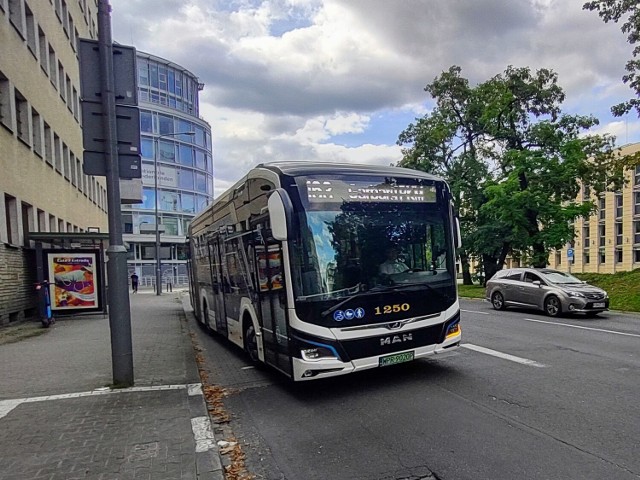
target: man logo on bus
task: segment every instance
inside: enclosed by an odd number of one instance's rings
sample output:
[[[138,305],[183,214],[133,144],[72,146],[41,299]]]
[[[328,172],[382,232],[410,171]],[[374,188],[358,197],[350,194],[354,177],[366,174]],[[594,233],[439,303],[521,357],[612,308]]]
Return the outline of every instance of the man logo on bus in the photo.
[[[411,332],[407,334],[390,336],[386,337],[380,338],[380,346],[395,344],[413,340]]]
[[[361,307],[357,308],[356,307],[355,314],[356,318],[360,319],[364,317],[365,315],[365,310]]]

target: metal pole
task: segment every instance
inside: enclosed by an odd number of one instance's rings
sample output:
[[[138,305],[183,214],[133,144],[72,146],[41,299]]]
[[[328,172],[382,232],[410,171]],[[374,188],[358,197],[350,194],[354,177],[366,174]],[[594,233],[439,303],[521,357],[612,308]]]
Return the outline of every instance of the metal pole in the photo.
[[[100,66],[102,80],[101,92],[104,121],[106,173],[109,231],[108,264],[108,297],[112,356],[113,384],[119,386],[130,386],[134,384],[130,308],[128,290],[127,252],[123,243],[121,217],[119,167],[118,163],[114,76],[110,12],[111,10],[108,0],[98,0],[98,27]]]
[[[156,268],[156,295],[161,295],[162,285],[161,278],[160,239],[159,221],[158,202],[158,159],[159,137],[154,137],[154,166],[155,178],[154,182],[155,186],[155,191],[154,195],[155,199],[155,226],[156,242],[155,246]]]

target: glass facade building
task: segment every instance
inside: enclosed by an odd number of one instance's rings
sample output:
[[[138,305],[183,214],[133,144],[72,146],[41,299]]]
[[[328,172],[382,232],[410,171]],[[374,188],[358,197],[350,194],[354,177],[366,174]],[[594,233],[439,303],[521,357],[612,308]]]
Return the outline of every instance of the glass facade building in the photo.
[[[143,198],[142,204],[123,205],[122,213],[124,240],[129,246],[129,273],[137,272],[142,286],[155,284],[155,210],[157,201],[161,240],[161,263],[163,282],[170,282],[174,285],[187,283],[187,237],[189,224],[194,215],[211,203],[213,196],[213,166],[211,129],[208,123],[199,118],[199,104],[198,93],[204,88],[195,75],[176,64],[155,56],[137,52],[138,78],[138,97],[140,110]],[[157,167],[158,173],[158,187],[156,192],[154,175]]]

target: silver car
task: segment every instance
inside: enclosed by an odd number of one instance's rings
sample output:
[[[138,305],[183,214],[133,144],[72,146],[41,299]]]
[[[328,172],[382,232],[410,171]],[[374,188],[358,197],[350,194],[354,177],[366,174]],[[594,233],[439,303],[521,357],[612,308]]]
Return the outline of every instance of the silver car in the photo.
[[[590,317],[608,309],[609,303],[607,292],[597,287],[590,285],[567,273],[551,269],[517,268],[498,271],[486,284],[486,298],[496,310],[502,310],[509,306],[540,309],[550,316],[554,317],[564,313],[583,313]]]

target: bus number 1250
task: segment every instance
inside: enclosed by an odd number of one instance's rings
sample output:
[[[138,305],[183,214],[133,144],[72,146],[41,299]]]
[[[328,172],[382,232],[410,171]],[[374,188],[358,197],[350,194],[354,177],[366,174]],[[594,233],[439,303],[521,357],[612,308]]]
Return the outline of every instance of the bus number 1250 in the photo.
[[[385,305],[382,307],[375,307],[375,315],[382,315],[394,313],[405,312],[410,310],[410,304],[406,303],[401,304]]]

